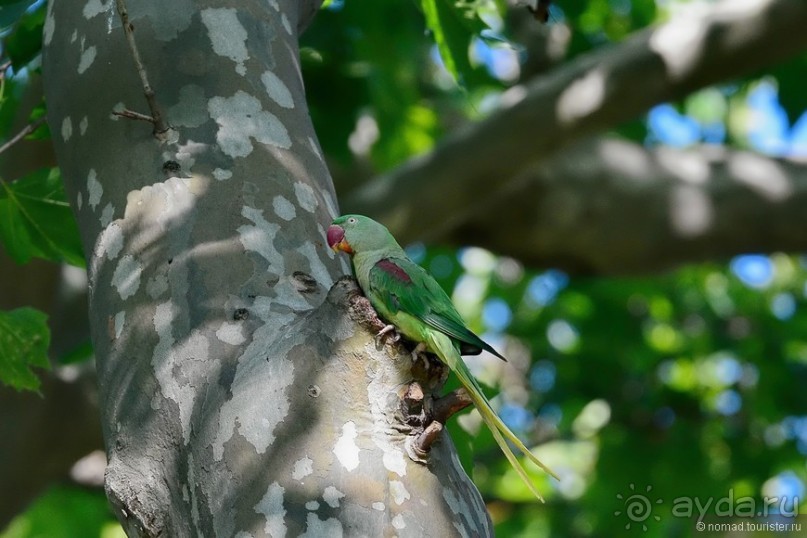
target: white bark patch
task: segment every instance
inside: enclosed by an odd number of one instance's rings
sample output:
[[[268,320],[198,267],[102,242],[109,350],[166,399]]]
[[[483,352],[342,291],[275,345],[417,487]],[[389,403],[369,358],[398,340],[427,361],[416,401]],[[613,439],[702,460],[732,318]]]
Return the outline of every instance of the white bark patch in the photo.
[[[390,381],[385,374],[385,369],[378,369],[371,373],[372,377],[367,388],[368,399],[372,418],[372,438],[377,447],[381,449],[383,454],[382,461],[385,468],[401,477],[406,475],[406,463],[407,459],[403,450],[391,442],[389,433],[383,425],[388,424],[384,411],[387,405],[388,389]]]
[[[246,42],[248,35],[247,31],[238,19],[236,10],[232,8],[208,8],[201,11],[202,21],[207,28],[214,52],[219,55],[230,59],[236,63],[235,71],[242,76],[246,74],[246,68],[244,63],[249,57]]]
[[[241,242],[247,250],[255,252],[268,261],[272,262],[281,257],[279,252],[275,248],[272,241],[275,236],[280,229],[280,225],[268,222],[263,216],[263,210],[260,210],[246,206],[242,208],[242,216],[253,222],[254,226],[240,226],[238,230]]]
[[[309,135],[308,140],[309,144],[313,152],[317,157],[322,158],[322,155],[320,149],[317,144],[315,140],[311,137]]]
[[[401,505],[407,500],[411,498],[410,494],[403,483],[393,479],[390,483],[390,492],[392,495],[394,501],[397,505]]]
[[[323,193],[323,198],[325,202],[328,212],[328,214],[332,219],[337,217],[338,215],[336,203],[332,194],[327,191]]]
[[[307,456],[296,461],[292,472],[292,479],[299,481],[313,473],[313,460]]]
[[[594,112],[602,105],[605,95],[606,76],[601,70],[597,69],[574,81],[566,88],[558,99],[556,112],[559,120],[563,123],[572,123]]]
[[[266,71],[261,75],[261,79],[265,87],[270,98],[280,106],[284,108],[290,109],[294,108],[294,101],[291,93],[283,81],[272,72],[270,71]]]
[[[197,127],[205,123],[209,118],[206,109],[206,100],[203,87],[193,84],[189,84],[184,86],[180,89],[178,102],[168,109],[168,115],[171,124],[176,126]]]
[[[104,208],[101,215],[99,219],[101,226],[104,227],[108,225],[112,221],[114,214],[114,206],[109,202]]]
[[[142,269],[140,262],[130,255],[125,255],[119,262],[114,272],[111,283],[117,290],[122,300],[125,300],[135,294],[139,288]]]
[[[77,197],[76,201],[78,210],[81,210],[83,205],[83,194],[80,190],[77,195]]]
[[[72,131],[73,131],[71,118],[68,116],[63,119],[61,127],[61,134],[63,141],[67,142],[72,135]]]
[[[268,222],[263,216],[263,211],[244,206],[241,214],[255,225],[243,225],[238,228],[239,238],[246,250],[256,252],[270,264],[274,273],[280,275],[286,275],[286,270],[284,257],[275,247],[273,242],[274,238],[281,229],[280,225]],[[276,297],[272,300],[290,307],[290,309],[298,311],[311,308],[298,291],[293,278],[283,277],[275,284]],[[277,322],[277,314],[275,313],[275,319]]]
[[[78,74],[83,74],[93,63],[95,59],[97,54],[97,50],[94,45],[89,47],[85,49],[83,47],[84,41],[82,38],[82,52],[80,57],[79,64],[77,70]]]
[[[86,133],[88,126],[88,118],[89,117],[85,116],[81,119],[79,126],[80,135],[82,136]]]
[[[310,501],[305,504],[305,508],[310,511],[314,511],[318,510],[320,505],[319,502],[315,501]]]
[[[452,489],[444,487],[442,493],[444,499],[453,513],[458,515],[463,513],[470,514],[469,507],[459,500]],[[469,538],[468,532],[465,526],[459,518],[457,518],[453,525],[457,530],[460,536],[464,538]]]
[[[461,538],[469,538],[469,535],[464,523],[458,521],[454,521],[453,525],[457,530]]]
[[[48,2],[45,20],[43,30],[43,43],[46,47],[51,43],[55,29],[55,20],[53,16],[53,7],[56,2],[52,1]]]
[[[154,349],[152,360],[152,366],[163,397],[173,401],[178,405],[180,422],[184,442],[188,444],[190,432],[190,420],[198,386],[204,382],[209,362],[209,343],[206,337],[196,329],[177,342],[173,333],[173,323],[178,314],[172,300],[157,305],[153,321],[158,338],[158,342]]]
[[[264,515],[266,519],[264,531],[267,535],[273,538],[282,538],[286,536],[287,530],[284,520],[286,512],[283,506],[285,489],[276,482],[273,482],[268,488],[264,496],[254,507],[255,512]]]
[[[82,11],[83,16],[87,19],[90,19],[113,8],[114,0],[108,0],[105,2],[101,0],[88,0]]]
[[[307,525],[306,532],[300,535],[301,538],[320,538],[324,537],[333,538],[342,538],[344,531],[341,522],[333,517],[326,520],[320,520],[317,515],[313,513],[309,513],[306,520]]]
[[[231,388],[234,397],[222,405],[219,417],[219,429],[212,444],[215,461],[220,461],[224,454],[224,443],[231,438],[235,430],[255,447],[256,451],[261,455],[275,440],[274,430],[287,416],[291,404],[285,390],[294,382],[294,363],[288,359],[288,353],[294,343],[293,339],[283,339],[284,328],[295,317],[293,313],[283,317],[271,310],[271,300],[259,296],[253,304],[252,311],[265,323],[253,333],[252,340],[238,360],[238,364]],[[268,348],[266,342],[277,342]],[[255,394],[262,394],[262,398],[256,398]],[[274,387],[271,392],[265,387]]]
[[[763,156],[747,152],[740,152],[731,157],[727,165],[728,171],[741,183],[768,200],[776,202],[784,200],[793,194],[794,188],[789,178],[779,166]]]
[[[677,185],[672,191],[670,199],[670,218],[674,231],[684,237],[693,237],[698,236],[706,232],[712,224],[714,213],[712,203],[705,191],[698,187],[690,185]]]
[[[213,172],[214,178],[219,181],[223,181],[231,178],[233,174],[232,171],[219,168],[215,168]]]
[[[115,315],[114,320],[114,326],[115,338],[118,339],[122,333],[124,327],[125,321],[125,311],[120,311]]]
[[[372,504],[372,508],[377,511],[383,511],[387,508],[383,502],[375,502]]]
[[[333,282],[332,278],[328,270],[322,261],[320,255],[323,251],[332,250],[319,248],[313,243],[308,242],[296,250],[308,259],[310,266],[310,274],[319,284],[323,285],[326,289],[330,289]]]
[[[660,147],[656,153],[658,161],[665,169],[682,181],[694,184],[704,184],[708,181],[710,173],[710,165],[706,157],[698,153],[681,151],[668,148]],[[640,176],[643,180],[645,176],[644,172]]]
[[[246,338],[243,333],[241,324],[229,322],[225,322],[216,332],[216,335],[219,340],[230,345],[237,346],[245,342]]]
[[[308,184],[301,182],[295,182],[294,187],[296,197],[301,207],[307,211],[313,213],[319,205],[319,203],[313,188]]]
[[[289,20],[284,12],[281,15],[281,22],[284,28],[289,35],[292,35],[292,29]]]
[[[327,486],[324,491],[322,497],[325,502],[332,508],[338,508],[340,505],[340,499],[344,498],[346,495],[342,492],[333,486]]]
[[[398,530],[401,530],[407,527],[404,519],[400,513],[393,518],[391,522],[393,527]]]
[[[266,111],[262,110],[260,100],[239,89],[232,97],[213,97],[208,102],[208,110],[211,116],[219,126],[216,137],[218,143],[224,153],[231,157],[247,157],[253,150],[252,138],[263,144],[269,144],[285,149],[291,148],[291,141],[287,130],[277,117]]]
[[[116,259],[123,247],[124,241],[123,230],[118,224],[114,223],[106,227],[99,238],[98,242],[97,253],[100,255],[105,255],[108,260],[112,260]]]
[[[273,200],[273,209],[278,216],[284,220],[289,221],[296,217],[296,211],[295,206],[284,197],[278,194]]]
[[[195,156],[205,153],[208,147],[208,144],[189,140],[184,144],[177,144],[176,151],[173,155],[173,157],[180,165],[182,170],[189,172],[195,163]],[[169,151],[164,154],[170,155]]]
[[[163,266],[157,270],[154,274],[148,281],[146,285],[146,291],[149,297],[153,299],[157,299],[169,290],[169,282],[167,272],[167,267]]]
[[[649,48],[658,54],[665,64],[667,73],[671,78],[675,79],[685,74],[704,52],[703,41],[706,36],[708,20],[701,17],[680,17],[655,30],[649,41]]]
[[[88,202],[94,211],[100,202],[103,192],[103,186],[98,180],[96,171],[92,168],[89,172],[87,182],[88,198]]]
[[[339,461],[347,471],[354,471],[359,465],[359,448],[355,442],[357,435],[355,422],[349,421],[342,426],[342,435],[334,446],[333,451]]]

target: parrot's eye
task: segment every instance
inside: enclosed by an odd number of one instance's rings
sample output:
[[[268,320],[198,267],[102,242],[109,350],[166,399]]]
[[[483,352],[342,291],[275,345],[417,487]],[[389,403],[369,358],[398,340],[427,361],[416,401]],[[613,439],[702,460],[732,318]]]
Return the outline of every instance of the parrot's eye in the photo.
[[[351,224],[355,224],[357,221],[357,219],[353,217],[350,217],[347,222]]]

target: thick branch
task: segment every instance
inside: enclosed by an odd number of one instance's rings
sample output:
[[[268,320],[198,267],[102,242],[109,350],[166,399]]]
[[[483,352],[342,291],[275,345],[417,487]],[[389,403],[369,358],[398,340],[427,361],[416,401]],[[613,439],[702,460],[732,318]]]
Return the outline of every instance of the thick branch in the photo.
[[[665,148],[650,151],[636,144],[611,139],[583,143],[524,173],[507,193],[488,193],[485,211],[478,211],[443,239],[458,244],[471,238],[475,244],[518,259],[532,266],[555,266],[574,273],[625,274],[649,272],[691,262],[722,258],[749,252],[802,251],[807,248],[807,237],[801,232],[807,225],[807,165],[750,153],[706,146],[684,150]]]
[[[766,0],[738,3],[726,0],[700,18],[680,18],[659,27],[644,31],[623,43],[588,54],[523,87],[516,87],[504,96],[505,106],[486,120],[459,131],[428,155],[413,161],[363,187],[343,202],[347,211],[370,214],[385,222],[402,242],[441,236],[478,210],[479,200],[487,202],[493,187],[512,182],[529,167],[582,137],[636,117],[655,104],[685,96],[691,91],[768,66],[807,49],[807,3],[802,0]]]

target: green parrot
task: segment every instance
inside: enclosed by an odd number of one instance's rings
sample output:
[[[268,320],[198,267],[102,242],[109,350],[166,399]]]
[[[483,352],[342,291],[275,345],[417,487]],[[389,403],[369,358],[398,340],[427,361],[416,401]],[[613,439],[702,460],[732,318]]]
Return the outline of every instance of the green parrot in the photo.
[[[383,225],[367,217],[359,215],[344,215],[335,219],[327,231],[327,243],[335,252],[342,251],[350,254],[358,284],[379,315],[388,325],[380,332],[379,336],[395,328],[408,339],[418,343],[414,353],[425,350],[433,353],[457,375],[508,460],[538,499],[543,500],[505,440],[510,441],[533,462],[557,480],[558,476],[534,456],[500,419],[463,361],[461,354],[477,354],[485,350],[504,360],[498,352],[468,329],[460,315],[443,289],[424,269],[410,260],[391,234]]]

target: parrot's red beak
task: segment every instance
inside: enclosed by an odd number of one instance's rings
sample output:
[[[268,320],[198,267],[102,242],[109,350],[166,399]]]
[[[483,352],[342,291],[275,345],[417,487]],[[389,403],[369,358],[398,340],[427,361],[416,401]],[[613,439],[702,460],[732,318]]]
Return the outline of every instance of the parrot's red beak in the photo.
[[[336,225],[330,225],[327,231],[327,242],[334,252],[342,251],[352,255],[353,250],[345,239],[345,234],[344,229]]]

